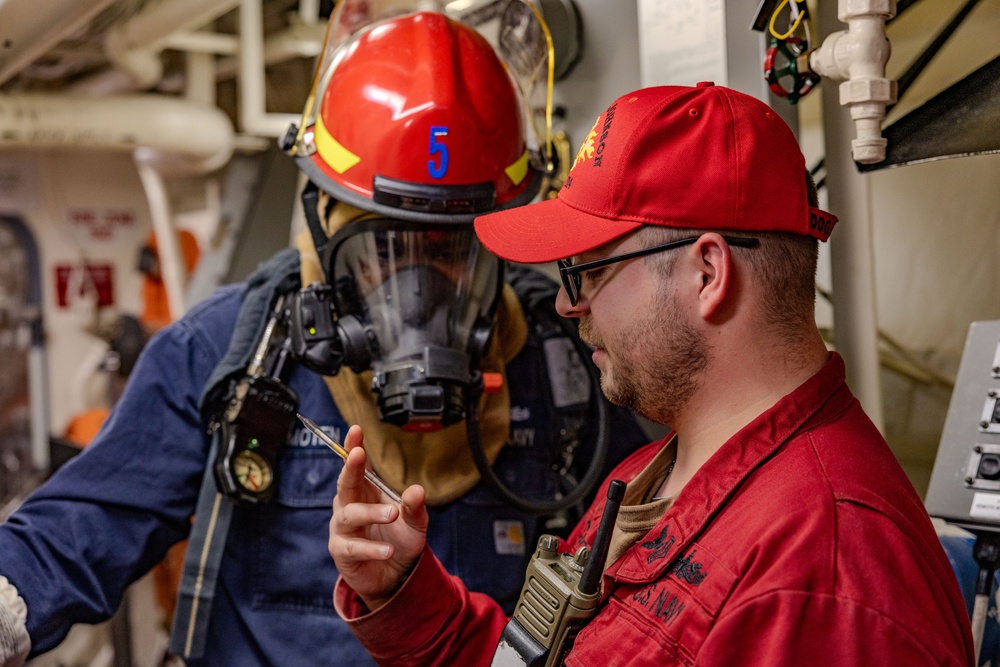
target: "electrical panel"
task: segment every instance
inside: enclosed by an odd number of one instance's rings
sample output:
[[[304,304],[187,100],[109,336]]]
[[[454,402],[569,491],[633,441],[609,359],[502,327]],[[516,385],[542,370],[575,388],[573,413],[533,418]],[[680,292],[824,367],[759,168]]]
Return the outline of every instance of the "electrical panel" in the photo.
[[[1000,532],[1000,320],[973,323],[970,328],[946,419],[925,502],[930,515],[972,530]]]

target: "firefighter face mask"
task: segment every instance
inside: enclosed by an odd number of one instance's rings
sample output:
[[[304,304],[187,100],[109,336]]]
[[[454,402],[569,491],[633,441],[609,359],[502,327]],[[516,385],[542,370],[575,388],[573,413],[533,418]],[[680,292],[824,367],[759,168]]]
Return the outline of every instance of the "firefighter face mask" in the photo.
[[[489,341],[502,282],[501,261],[480,246],[471,225],[412,223],[386,219],[369,219],[345,226],[331,239],[322,258],[332,290],[333,305],[338,318],[345,355],[344,363],[355,369],[370,364],[381,420],[411,431],[430,431],[464,419],[468,386]]]

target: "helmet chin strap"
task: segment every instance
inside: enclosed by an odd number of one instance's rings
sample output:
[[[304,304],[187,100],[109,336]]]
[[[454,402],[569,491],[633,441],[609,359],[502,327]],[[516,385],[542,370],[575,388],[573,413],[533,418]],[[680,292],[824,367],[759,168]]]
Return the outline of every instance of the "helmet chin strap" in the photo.
[[[301,194],[303,210],[316,252],[319,257],[323,257],[323,251],[330,240],[326,233],[320,220],[318,211],[319,197],[319,190],[316,184],[311,180],[307,180],[306,184]],[[324,275],[328,282],[327,268],[323,266]]]

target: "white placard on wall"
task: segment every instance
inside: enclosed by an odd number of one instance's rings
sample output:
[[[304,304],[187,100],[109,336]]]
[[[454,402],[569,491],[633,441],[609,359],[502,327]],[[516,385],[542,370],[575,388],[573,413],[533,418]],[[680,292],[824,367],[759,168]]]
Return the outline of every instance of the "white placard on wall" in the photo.
[[[728,85],[725,13],[724,0],[638,0],[639,39],[641,82],[643,87],[662,85],[693,85],[701,81],[712,81],[719,85]]]

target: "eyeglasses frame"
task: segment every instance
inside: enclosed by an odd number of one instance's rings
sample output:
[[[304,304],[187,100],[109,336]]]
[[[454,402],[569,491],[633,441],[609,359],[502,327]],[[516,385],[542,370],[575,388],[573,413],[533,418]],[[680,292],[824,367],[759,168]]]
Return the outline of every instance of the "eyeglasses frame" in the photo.
[[[693,244],[699,240],[702,235],[687,237],[666,243],[610,257],[574,265],[569,263],[570,259],[562,259],[557,261],[562,284],[566,291],[572,306],[576,306],[579,300],[580,291],[582,284],[580,273],[627,260]],[[736,247],[751,248],[759,245],[759,239],[755,237],[737,237],[722,235],[728,245]]]

